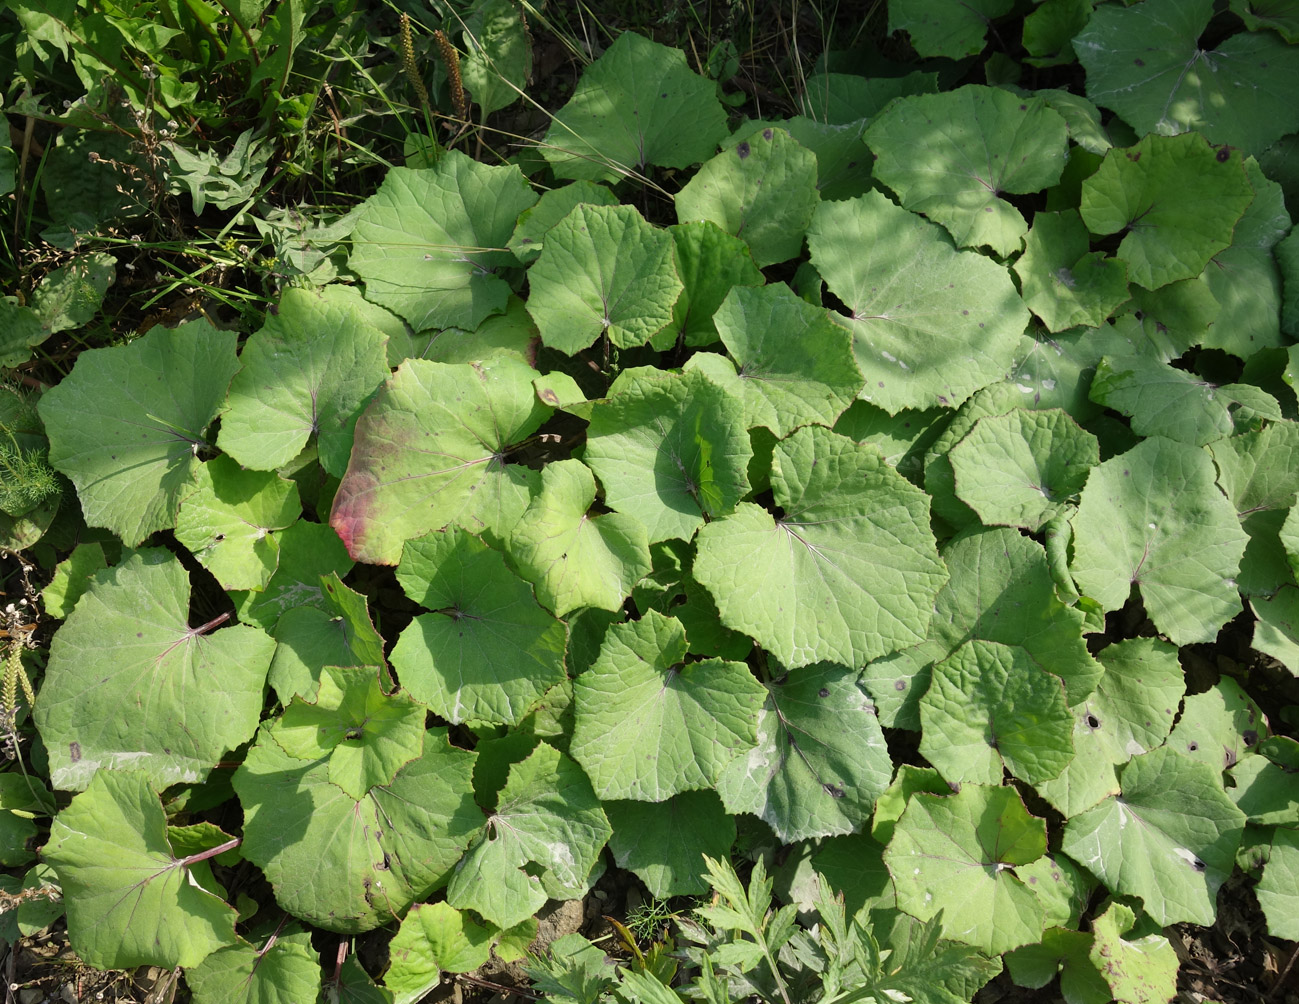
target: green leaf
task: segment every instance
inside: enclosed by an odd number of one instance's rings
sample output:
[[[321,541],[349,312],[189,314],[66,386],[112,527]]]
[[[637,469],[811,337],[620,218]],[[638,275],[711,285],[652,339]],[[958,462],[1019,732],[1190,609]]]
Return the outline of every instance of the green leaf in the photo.
[[[1121,937],[1132,925],[1135,918],[1132,909],[1122,903],[1115,902],[1093,921],[1093,942],[1089,955],[1092,964],[1101,974],[1115,1000],[1122,1002],[1151,1002],[1172,1000],[1176,994],[1179,959],[1172,945],[1162,935],[1152,934],[1130,941]]]
[[[1266,720],[1258,706],[1232,678],[1225,677],[1207,690],[1186,698],[1178,721],[1168,738],[1169,747],[1220,772],[1232,768],[1256,746],[1261,736],[1266,736]]]
[[[30,305],[41,322],[43,329],[50,334],[76,328],[89,323],[99,311],[107,289],[115,280],[116,258],[101,251],[76,258],[70,264],[54,269],[47,273],[33,292]]]
[[[1038,860],[1046,851],[1045,823],[1028,813],[1014,788],[964,785],[957,794],[941,797],[920,792],[910,799],[883,854],[895,885],[899,908],[925,921],[942,914],[942,937],[974,946],[993,955],[1039,940],[1044,928],[1044,907],[1015,871],[1015,866]]]
[[[673,308],[671,325],[652,340],[651,345],[662,350],[672,347],[661,343],[665,334],[674,340],[680,339],[688,346],[710,345],[720,339],[712,317],[732,288],[738,286],[762,286],[764,279],[744,243],[721,230],[716,224],[705,221],[675,225],[670,228],[674,241],[676,267],[684,287]]]
[[[782,842],[856,832],[869,818],[876,799],[888,786],[893,768],[872,702],[857,684],[857,671],[826,662],[789,672],[767,685],[767,697],[758,720],[757,747],[733,760],[722,773],[716,787],[730,813],[749,812],[768,823]]]
[[[1016,985],[1034,989],[1045,987],[1060,973],[1060,992],[1070,1004],[1110,1004],[1113,998],[1110,988],[1092,963],[1089,955],[1094,942],[1094,933],[1051,927],[1045,931],[1040,944],[1019,947],[1005,956],[1007,967]]]
[[[50,442],[50,463],[75,483],[87,523],[111,529],[132,547],[156,530],[173,527],[181,498],[190,492],[204,431],[217,413],[236,368],[234,332],[218,332],[205,321],[174,329],[156,327],[128,345],[81,351],[71,373],[42,396],[38,409]]]
[[[321,290],[286,289],[275,312],[267,315],[263,326],[247,340],[240,355],[241,369],[232,382],[217,443],[244,467],[272,471],[291,462],[313,437],[317,437],[321,466],[330,474],[342,477],[351,450],[354,426],[364,404],[389,375],[385,334],[369,322],[355,293],[342,286],[329,286]]]
[[[716,84],[690,71],[683,51],[655,43],[632,31],[625,31],[582,75],[570,101],[556,114],[540,148],[558,178],[614,181],[650,166],[684,168],[708,159],[727,132],[725,112],[716,95]]]
[[[1283,300],[1282,275],[1273,251],[1290,230],[1291,220],[1286,207],[1282,186],[1266,177],[1254,157],[1246,158],[1245,169],[1256,196],[1234,228],[1231,246],[1215,255],[1200,277],[1221,307],[1217,321],[1204,336],[1202,345],[1220,348],[1246,359],[1262,348],[1282,346],[1281,313]]]
[[[519,215],[538,199],[516,165],[490,166],[474,161],[458,151],[447,151],[431,169],[392,168],[378,191],[362,205],[356,218],[349,267],[364,281],[367,298],[399,314],[417,332],[433,327],[475,328],[486,316],[503,311],[511,288],[496,272],[517,262],[506,247]]]
[[[651,610],[639,621],[613,625],[607,632],[597,661],[574,681],[575,723],[570,751],[586,772],[600,799],[630,799],[658,802],[684,791],[712,787],[727,763],[754,746],[758,713],[765,691],[743,664],[712,659],[682,664],[688,645],[680,622]]]
[[[606,187],[589,181],[577,181],[542,193],[536,204],[521,214],[516,228],[509,241],[509,247],[521,263],[529,264],[537,258],[543,249],[546,235],[579,204],[602,206],[618,206],[618,197]]]
[[[1126,233],[1115,256],[1127,265],[1129,279],[1148,290],[1199,275],[1211,258],[1231,244],[1233,229],[1254,196],[1239,152],[1224,147],[1216,150],[1197,134],[1168,137],[1151,134],[1129,149],[1110,149],[1099,169],[1082,183],[1081,217],[1091,232],[1100,235]]]
[[[367,666],[376,668],[384,665],[384,643],[370,620],[365,597],[343,585],[336,572],[320,578],[322,605],[293,607],[280,616],[273,629],[277,645],[267,677],[281,703],[287,706],[296,695],[311,698],[317,693],[322,669],[327,666],[342,667]]]
[[[475,971],[487,961],[491,953],[493,932],[444,902],[419,904],[411,908],[389,945],[391,964],[384,977],[384,984],[397,995],[415,994],[417,999],[436,985],[442,972],[461,973]]]
[[[329,759],[329,779],[358,801],[373,787],[391,784],[399,769],[422,754],[426,709],[404,693],[384,694],[378,674],[372,668],[345,668],[328,666],[321,669],[319,689],[313,702],[297,696],[267,731],[288,754],[300,760]]]
[[[1290,43],[1299,42],[1299,9],[1293,0],[1229,0],[1229,5],[1232,11],[1239,15],[1250,30],[1265,29],[1269,28],[1278,32],[1283,39]]]
[[[752,452],[745,428],[742,402],[695,371],[678,377],[657,371],[629,371],[618,380],[609,399],[593,407],[584,458],[603,486],[606,505],[644,523],[650,543],[672,538],[689,539],[707,516],[716,518],[729,512],[748,490],[747,465]]]
[[[197,966],[186,970],[185,978],[196,1004],[300,1004],[319,999],[321,974],[319,954],[312,947],[310,933],[291,923],[259,949],[242,939],[208,956]]]
[[[1058,183],[1066,159],[1067,131],[1064,119],[1038,97],[1025,99],[999,88],[969,85],[945,93],[898,98],[870,123],[863,138],[875,155],[874,175],[897,193],[904,208],[923,214],[948,229],[958,247],[988,246],[1002,256],[1017,251],[1028,226],[1019,211],[1000,197],[1002,193],[1027,194]]]
[[[1092,693],[1069,707],[1074,720],[1073,741],[1076,755],[1057,778],[1034,785],[1037,791],[1069,818],[1120,792],[1115,766],[1128,762],[1132,756],[1155,748],[1164,742],[1178,712],[1186,684],[1175,647],[1159,639],[1133,638],[1114,643],[1101,651],[1097,657],[1106,670]]]
[[[933,72],[913,71],[899,76],[863,76],[853,73],[822,72],[807,76],[800,104],[803,114],[815,121],[830,124],[858,124],[877,115],[895,98],[906,95],[937,92],[938,88],[938,74]]]
[[[50,582],[40,594],[46,616],[65,620],[90,585],[96,573],[108,566],[102,546],[99,542],[78,543],[68,557],[59,563]]]
[[[1278,660],[1295,676],[1299,677],[1299,587],[1288,585],[1282,587],[1272,598],[1252,597],[1250,602],[1257,619],[1254,627],[1253,648]]]
[[[1165,746],[1133,758],[1120,772],[1121,793],[1067,821],[1061,850],[1097,876],[1115,893],[1141,897],[1145,911],[1162,926],[1185,921],[1207,926],[1214,923],[1216,892],[1234,868],[1235,852],[1245,825],[1245,815],[1233,804],[1222,789],[1218,771],[1186,757]]]
[[[820,426],[807,426],[776,445],[771,479],[775,502],[784,512],[778,520],[754,503],[741,503],[733,514],[713,521],[701,530],[693,575],[712,593],[726,626],[749,635],[791,669],[827,660],[854,667],[924,639],[934,597],[946,577],[929,528],[928,499],[891,468],[874,448],[859,445]]]
[[[509,106],[519,99],[532,74],[532,46],[522,9],[508,0],[488,0],[470,9],[463,22],[467,52],[461,63],[462,82],[484,117],[492,112]]]
[[[16,367],[27,361],[31,355],[30,349],[48,338],[51,332],[44,327],[35,312],[29,307],[18,304],[0,295],[0,367]]]
[[[633,872],[656,898],[704,894],[708,888],[702,877],[704,856],[723,857],[729,854],[736,837],[736,822],[712,791],[691,791],[680,793],[664,802],[610,801],[603,804],[613,830],[609,847],[618,866]]]
[[[475,754],[450,746],[445,728],[433,728],[425,738],[423,756],[401,768],[391,784],[371,789],[362,799],[354,799],[329,780],[329,758],[306,762],[288,755],[274,740],[264,736],[253,746],[232,780],[245,814],[243,855],[263,870],[273,886],[277,902],[284,911],[324,929],[348,934],[366,931],[400,917],[415,900],[425,898],[444,883],[466,845],[482,824],[482,815],[473,802],[471,776]]]
[[[979,54],[983,47],[990,21],[1008,13],[1014,5],[1011,0],[904,0],[889,0],[889,32],[906,31],[916,52],[923,57],[939,56],[955,59]]]
[[[1099,463],[1099,446],[1095,437],[1078,426],[1066,412],[1056,409],[1033,411],[1016,409],[1003,415],[983,417],[949,454],[956,480],[956,494],[977,513],[984,524],[1017,526],[1035,532],[1062,512],[1081,490],[1091,468]]]
[[[892,727],[920,729],[917,703],[928,685],[930,665],[947,657],[967,640],[978,639],[1023,648],[1042,669],[1064,679],[1068,701],[1076,703],[1092,691],[1103,670],[1089,655],[1083,636],[1084,614],[1078,608],[1066,606],[1057,596],[1044,548],[1013,529],[992,528],[961,535],[948,544],[941,556],[951,575],[936,597],[931,631],[923,644],[865,666],[861,679],[878,705],[882,723]]]
[[[1003,376],[1029,319],[1006,270],[979,254],[954,250],[943,230],[894,205],[882,194],[875,191],[857,199],[819,205],[807,236],[812,261],[832,291],[848,306],[858,364],[867,381],[860,396],[893,414],[903,408],[956,407],[979,388]]]
[[[158,787],[202,781],[223,754],[251,738],[261,713],[267,668],[274,642],[260,630],[242,625],[215,630],[189,627],[190,585],[182,564],[163,550],[136,552],[120,565],[100,573],[52,641],[48,668],[33,715],[49,753],[51,782],[58,788],[83,790],[100,768],[135,768]]]
[[[738,369],[738,376],[723,383],[743,398],[747,427],[763,425],[781,439],[800,426],[815,423],[830,425],[850,406],[864,384],[852,351],[852,336],[845,327],[832,321],[825,310],[806,303],[781,282],[761,287],[736,286],[714,314],[714,323]]]
[[[1074,756],[1072,737],[1073,723],[1065,704],[1063,687],[1058,677],[1042,671],[1025,649],[972,639],[933,667],[931,685],[919,704],[922,732],[919,751],[951,782],[969,782],[995,785],[1001,781],[1004,770],[1033,785],[1057,777]]]
[[[1218,386],[1198,376],[1148,357],[1106,355],[1099,364],[1091,388],[1092,399],[1131,417],[1133,431],[1142,436],[1162,436],[1195,446],[1202,446],[1230,435],[1234,428],[1231,412],[1236,403],[1233,393],[1235,385]]]
[[[1074,533],[1074,559],[1070,568],[1080,588],[1106,611],[1119,609],[1127,600],[1133,586],[1138,586],[1147,611],[1157,628],[1177,645],[1213,641],[1221,627],[1240,610],[1240,599],[1234,580],[1247,539],[1233,509],[1214,482],[1213,466],[1206,451],[1154,436],[1093,469],[1072,522]]]
[[[534,432],[551,412],[538,401],[531,382],[536,372],[516,359],[501,355],[480,363],[446,364],[408,359],[382,388],[358,421],[352,458],[335,498],[330,520],[354,558],[372,563],[396,564],[404,541],[454,523],[473,531],[506,532],[528,506],[530,476],[526,468],[505,463],[510,448]]]
[[[275,570],[261,591],[250,593],[239,611],[241,619],[255,623],[269,631],[276,631],[279,619],[290,610],[302,606],[311,606],[331,615],[336,613],[336,598],[331,596],[332,576],[346,576],[354,566],[337,534],[328,526],[299,520],[280,533],[278,558]]]
[[[612,831],[585,774],[572,760],[543,742],[527,759],[512,766],[496,810],[457,866],[448,888],[447,901],[454,907],[473,910],[498,927],[508,928],[534,915],[549,897],[542,880],[549,877],[570,899],[581,895],[587,890],[587,879]]]
[[[1012,266],[1021,283],[1024,303],[1054,333],[1079,325],[1100,326],[1128,297],[1127,275],[1123,262],[1089,250],[1088,232],[1076,210],[1058,213],[1037,212],[1025,242],[1025,252]]]
[[[550,463],[543,468],[541,489],[512,530],[508,540],[508,554],[519,574],[535,586],[538,601],[560,618],[584,606],[619,612],[634,584],[651,571],[650,550],[641,521],[618,512],[591,517],[590,510],[596,494],[595,480],[588,468],[578,460],[569,459]]]
[[[471,720],[516,725],[550,688],[564,679],[565,626],[538,605],[529,586],[508,569],[503,556],[463,530],[456,528],[407,542],[396,577],[409,597],[432,612],[420,615],[403,631],[392,653],[392,662],[408,692],[453,725]]]
[[[1268,932],[1275,937],[1294,941],[1299,935],[1299,876],[1299,830],[1279,826],[1273,831],[1270,856],[1255,890],[1259,903],[1267,919]]]
[[[235,911],[203,887],[212,882],[208,864],[175,858],[168,839],[163,808],[146,775],[136,771],[100,771],[55,819],[42,857],[57,870],[68,914],[69,937],[78,956],[85,964],[107,970],[153,965],[165,968],[196,965],[212,952],[235,941]]]
[[[272,472],[246,471],[228,457],[218,456],[197,468],[197,490],[183,499],[177,515],[176,537],[226,589],[263,589],[276,568],[279,549],[278,531],[290,526],[302,512],[297,485]]]
[[[1262,430],[1218,441],[1209,448],[1218,471],[1218,482],[1234,508],[1249,539],[1242,561],[1238,583],[1244,595],[1272,595],[1282,586],[1293,581],[1293,571],[1287,560],[1281,538],[1281,529],[1299,494],[1299,423],[1284,421],[1272,423]]]
[[[530,292],[526,307],[539,328],[543,344],[571,355],[578,353],[604,335],[619,349],[643,344],[672,321],[672,309],[683,287],[673,264],[673,239],[668,231],[648,224],[634,206],[605,206],[580,203],[548,232],[543,250],[528,272]]]
[[[744,240],[759,268],[795,258],[802,250],[803,236],[820,199],[817,189],[817,161],[815,155],[792,138],[786,130],[767,127],[751,133],[729,149],[708,160],[674,198],[679,224],[701,220],[712,221],[727,233]]]
[[[1210,52],[1200,48],[1200,40],[1213,14],[1213,0],[1148,0],[1132,8],[1101,4],[1084,30],[1074,38],[1074,48],[1087,74],[1087,94],[1091,101],[1120,113],[1140,134],[1155,133],[1166,136],[1197,130],[1212,142],[1244,148],[1247,153],[1259,154],[1286,133],[1299,129],[1299,112],[1292,99],[1291,83],[1299,73],[1299,52],[1271,33],[1237,33]]]

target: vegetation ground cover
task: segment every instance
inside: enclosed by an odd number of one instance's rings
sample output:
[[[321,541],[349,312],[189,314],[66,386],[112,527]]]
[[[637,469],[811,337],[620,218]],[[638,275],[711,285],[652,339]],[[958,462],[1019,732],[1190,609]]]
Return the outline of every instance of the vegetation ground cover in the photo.
[[[979,992],[1094,1003],[1283,996],[1299,933],[1299,398],[1299,239],[1294,233],[1299,11],[1264,0],[906,0],[854,5],[435,3],[16,0],[0,16],[0,69],[10,133],[0,155],[9,269],[0,309],[0,519],[5,579],[1,919],[16,990],[220,1001],[416,1001],[438,988],[513,985],[556,1001],[971,1001]],[[567,902],[584,918],[537,955],[540,920]],[[79,960],[76,981],[50,977],[36,960],[63,939]]]

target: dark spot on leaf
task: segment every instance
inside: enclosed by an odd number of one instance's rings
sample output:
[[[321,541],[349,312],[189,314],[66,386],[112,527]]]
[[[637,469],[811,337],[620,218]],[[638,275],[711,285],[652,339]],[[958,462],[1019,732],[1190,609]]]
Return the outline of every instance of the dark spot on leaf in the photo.
[[[1199,748],[1198,742],[1192,741],[1187,743],[1187,747],[1188,751],[1193,752],[1197,751]]]
[[[1207,869],[1206,864],[1196,857],[1191,863],[1193,870],[1199,873],[1204,873]]]
[[[142,638],[142,632],[137,632],[136,635],[137,638]]]
[[[967,316],[969,315],[969,311],[967,310],[961,310],[962,316]]]
[[[834,798],[842,798],[846,796],[843,788],[832,784],[827,783],[823,785],[823,789]]]
[[[1099,728],[1100,724],[1100,720],[1093,714],[1089,713],[1085,718],[1086,725],[1093,730]]]
[[[1031,886],[1037,884],[1038,880],[1037,876],[1031,876],[1028,878],[1028,882]]]
[[[214,537],[215,542],[220,542],[224,541],[225,537],[224,533],[219,533]]]
[[[1028,106],[1025,104],[1021,104],[1018,108],[1022,111],[1026,111]]]
[[[1139,58],[1134,58],[1133,62],[1136,66],[1140,67],[1144,67],[1145,64],[1143,60]]]
[[[661,98],[665,98],[669,97],[667,92],[663,92],[662,94],[661,92]]]
[[[1216,160],[1220,163],[1226,163],[1230,158],[1230,148],[1225,144],[1216,152]]]
[[[1224,769],[1228,769],[1234,766],[1238,760],[1234,750],[1226,747],[1224,747]]]
[[[543,402],[558,407],[559,403],[559,397],[553,389],[547,388],[539,395]]]
[[[164,747],[163,749],[165,755],[170,755],[172,751],[168,748]]]
[[[897,679],[894,685],[895,690],[900,692],[907,690],[907,681],[904,679]]]
[[[1140,160],[1141,156],[1141,152],[1134,153],[1130,152],[1126,152],[1125,155],[1128,159],[1134,163]]]
[[[73,763],[79,762],[81,758],[81,748],[78,742],[73,741],[69,743],[69,750],[70,758]]]
[[[823,687],[819,689],[818,694],[819,697],[824,698],[830,696],[830,692],[828,688]]]
[[[738,144],[736,148],[737,154],[741,160],[748,157],[751,151],[750,144],[746,141]]]
[[[1255,730],[1247,729],[1242,734],[1242,739],[1247,747],[1255,745],[1258,741],[1258,734]]]
[[[773,139],[774,134],[772,129],[768,128],[764,129],[762,134],[764,139],[769,141]]]
[[[362,726],[353,726],[346,729],[344,733],[344,739],[351,741],[358,741],[362,739],[364,734]]]

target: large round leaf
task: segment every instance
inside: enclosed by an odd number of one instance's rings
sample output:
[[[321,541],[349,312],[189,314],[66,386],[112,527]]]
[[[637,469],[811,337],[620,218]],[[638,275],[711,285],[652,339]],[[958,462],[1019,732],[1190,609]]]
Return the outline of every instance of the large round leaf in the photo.
[[[1121,793],[1067,822],[1061,849],[1103,881],[1114,893],[1140,897],[1146,912],[1162,927],[1182,921],[1207,926],[1215,923],[1217,891],[1235,867],[1235,855],[1245,824],[1245,816],[1224,793],[1216,771],[1165,746],[1133,758],[1120,772]]]
[[[690,71],[683,51],[656,43],[627,30],[583,74],[569,102],[556,115],[540,149],[559,178],[614,181],[650,165],[684,168],[709,158],[727,132],[725,111],[717,98],[716,84]]]
[[[1076,210],[1058,213],[1037,212],[1026,240],[1024,253],[1012,266],[1020,280],[1025,304],[1054,333],[1079,325],[1098,327],[1129,297],[1126,270],[1121,261],[1090,250],[1087,231]]]
[[[558,898],[576,898],[586,891],[590,875],[612,830],[583,770],[568,757],[543,742],[527,758],[511,767],[495,811],[457,866],[448,886],[447,902],[458,908],[471,909],[498,927],[509,928],[535,915],[548,898],[548,889]]]
[[[1234,228],[1254,196],[1239,153],[1223,147],[1215,151],[1198,133],[1174,137],[1148,135],[1132,148],[1109,150],[1099,169],[1082,183],[1081,215],[1091,233],[1102,235],[1125,233],[1116,256],[1127,265],[1130,280],[1150,290],[1175,281],[1197,277],[1212,257],[1230,245]]]
[[[758,720],[758,746],[733,760],[719,778],[717,788],[729,812],[749,812],[767,822],[783,842],[855,832],[870,817],[877,797],[889,786],[892,764],[872,702],[857,684],[857,670],[838,665],[823,663],[792,671],[769,684],[767,697]]]
[[[1014,5],[1012,0],[889,0],[889,32],[906,31],[916,52],[924,57],[939,56],[955,59],[977,55],[984,47],[986,35],[991,20],[1008,13]]]
[[[673,307],[683,287],[673,262],[673,239],[668,231],[649,225],[633,206],[604,206],[581,203],[549,231],[541,255],[529,270],[530,295],[526,305],[546,345],[571,355],[583,350],[605,334],[619,349],[640,345],[671,323]]]
[[[988,246],[1002,256],[1017,251],[1028,226],[1019,211],[1002,198],[1002,193],[1023,194],[1035,192],[1058,183],[1064,165],[1068,139],[1065,121],[1039,97],[1025,98],[998,88],[970,85],[939,94],[898,98],[873,120],[862,138],[875,154],[874,175],[897,193],[904,207],[945,226],[959,247]]]
[[[733,514],[711,522],[700,531],[694,575],[716,599],[724,625],[753,637],[790,669],[828,660],[852,667],[925,639],[934,597],[946,577],[929,525],[928,499],[887,464],[875,448],[857,444],[821,426],[807,426],[775,445],[771,482],[776,505],[784,510],[779,519],[753,503],[741,503]]]
[[[604,486],[605,504],[644,523],[650,543],[672,538],[689,539],[706,517],[724,516],[749,489],[746,470],[752,453],[741,400],[694,371],[678,376],[652,371],[627,372],[615,386],[611,398],[593,407],[584,458]]]
[[[1213,51],[1200,48],[1200,39],[1214,13],[1214,0],[1148,0],[1132,7],[1102,3],[1072,43],[1087,74],[1087,94],[1095,103],[1118,112],[1142,134],[1174,135],[1196,129],[1212,142],[1241,147],[1259,155],[1278,138],[1299,128],[1299,106],[1294,99],[1294,80],[1299,77],[1299,51],[1270,32],[1234,34]]]
[[[1040,859],[1047,849],[1045,821],[1029,815],[1015,788],[966,784],[956,794],[939,797],[923,792],[911,796],[883,856],[894,882],[899,908],[925,921],[942,912],[943,937],[975,946],[992,955],[1038,941],[1044,928],[1044,909],[1040,900],[1015,872],[1015,868]]]
[[[920,752],[951,782],[1000,783],[1004,770],[1032,785],[1056,777],[1075,755],[1072,739],[1073,723],[1065,704],[1063,687],[1059,678],[1043,671],[1024,648],[972,639],[934,667],[929,691],[919,700],[922,729]]]
[[[302,512],[297,485],[271,472],[246,471],[229,457],[219,456],[198,467],[197,490],[183,500],[177,515],[176,536],[226,589],[262,589],[274,572],[279,552],[279,532],[292,524]]]
[[[445,364],[409,359],[383,387],[358,421],[352,458],[335,498],[330,521],[354,558],[373,563],[396,564],[404,541],[454,522],[472,531],[505,532],[528,505],[530,471],[504,462],[509,449],[537,429],[550,412],[538,401],[532,383],[535,371],[517,359],[499,355],[481,363]]]
[[[518,263],[506,246],[520,214],[538,200],[517,166],[487,166],[457,151],[446,151],[431,169],[393,168],[380,187],[358,210],[349,265],[365,283],[367,298],[402,316],[415,332],[434,327],[476,328],[487,315],[504,310],[510,291],[509,284],[494,271]]]
[[[101,768],[136,768],[160,789],[172,784],[201,782],[223,754],[251,738],[260,717],[267,670],[274,647],[273,639],[254,627],[239,625],[207,633],[188,625],[190,594],[188,575],[180,562],[163,550],[138,551],[120,565],[99,573],[52,641],[49,664],[33,714],[49,754],[50,776],[55,787],[82,790]]]
[[[425,738],[423,756],[403,768],[389,785],[372,788],[362,799],[354,799],[329,780],[329,757],[307,762],[289,755],[269,736],[258,741],[234,775],[233,785],[245,812],[243,855],[264,871],[274,888],[277,902],[287,912],[326,930],[350,933],[365,931],[399,918],[414,901],[427,896],[444,881],[483,819],[473,801],[471,777],[475,754],[449,746],[445,728],[434,728]]]
[[[56,869],[68,913],[68,934],[79,958],[88,965],[114,970],[150,964],[167,968],[196,965],[207,955],[235,941],[235,911],[210,890],[214,884],[206,862],[191,865],[173,854],[163,808],[147,777],[139,772],[103,770],[55,818],[42,857]],[[199,882],[190,870],[203,874],[205,881]]]
[[[529,586],[507,568],[503,556],[466,532],[456,528],[407,542],[397,576],[408,596],[433,612],[420,615],[403,631],[392,653],[392,662],[408,692],[449,722],[481,721],[513,725],[552,687],[564,679],[566,627],[538,605]]]
[[[520,574],[535,586],[538,600],[558,617],[587,606],[618,612],[637,581],[651,571],[650,552],[643,523],[623,513],[589,514],[597,490],[591,471],[578,460],[571,459],[550,463],[542,471],[542,488],[513,529],[508,540],[508,554]]]
[[[956,407],[979,388],[1001,377],[1009,366],[1029,318],[1006,269],[975,253],[954,250],[944,231],[893,204],[883,193],[873,192],[856,199],[819,205],[807,235],[812,262],[833,292],[847,305],[858,364],[867,382],[860,396],[893,414],[903,408]]]
[[[263,326],[246,341],[239,359],[243,367],[232,382],[217,444],[243,466],[271,471],[289,463],[316,436],[321,466],[335,476],[343,475],[351,448],[355,423],[364,402],[388,376],[385,334],[369,323],[357,293],[336,284],[317,291],[289,288],[282,295],[276,312],[267,315]]]
[[[753,747],[763,690],[744,664],[713,659],[683,664],[687,649],[685,633],[679,621],[650,609],[641,620],[612,626],[607,632],[597,662],[574,682],[575,722],[571,750],[602,799],[630,799],[659,802],[685,791],[713,787],[726,763]]]
[[[785,284],[777,283],[761,287],[736,286],[714,314],[714,324],[738,368],[734,385],[744,400],[746,426],[764,426],[781,438],[800,426],[815,423],[830,426],[851,404],[864,384],[853,355],[851,332],[833,320],[826,311],[799,298]]]
[[[1157,628],[1178,645],[1213,641],[1221,627],[1241,609],[1235,579],[1247,540],[1233,509],[1215,483],[1213,466],[1205,450],[1154,436],[1092,470],[1073,523],[1075,541],[1072,572],[1080,588],[1106,610],[1116,610],[1126,602],[1133,585],[1138,586],[1147,611]]]
[[[814,154],[796,142],[785,130],[768,127],[756,131],[706,163],[674,198],[679,223],[707,220],[746,242],[758,267],[764,267],[796,257],[802,249],[804,234],[819,200],[817,188],[817,162]]]
[[[644,882],[652,895],[660,899],[676,896],[704,894],[708,888],[702,877],[704,873],[703,855],[719,858],[728,855],[736,837],[735,817],[729,814],[713,791],[688,791],[660,803],[633,801],[608,801],[603,804],[613,830],[610,840],[610,849],[618,866],[631,871]]]
[[[70,374],[43,395],[38,409],[50,442],[49,462],[74,482],[87,523],[112,530],[133,547],[154,531],[174,526],[180,500],[190,492],[204,430],[217,413],[236,368],[234,332],[218,332],[204,320],[175,329],[156,327],[127,345],[81,352]]]

